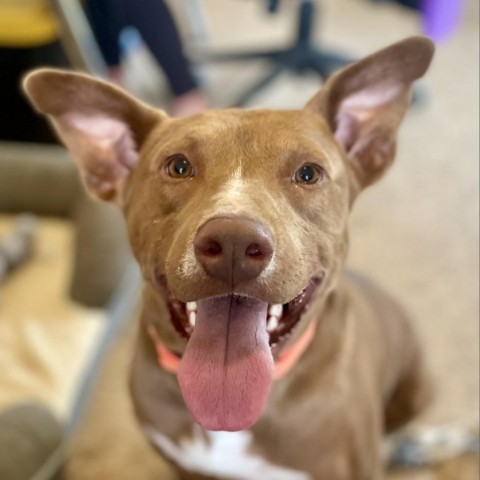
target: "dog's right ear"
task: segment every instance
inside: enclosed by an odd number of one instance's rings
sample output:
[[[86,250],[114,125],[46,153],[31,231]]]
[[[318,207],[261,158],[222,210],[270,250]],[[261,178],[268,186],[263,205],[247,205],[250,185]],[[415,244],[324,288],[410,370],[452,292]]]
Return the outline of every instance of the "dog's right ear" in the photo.
[[[117,87],[86,75],[59,70],[41,69],[28,74],[24,80],[23,87],[28,97],[38,111],[48,116],[61,139],[77,162],[87,189],[97,198],[121,202],[120,195],[122,184],[137,164],[141,146],[154,126],[159,122],[166,119],[166,115],[138,101]]]

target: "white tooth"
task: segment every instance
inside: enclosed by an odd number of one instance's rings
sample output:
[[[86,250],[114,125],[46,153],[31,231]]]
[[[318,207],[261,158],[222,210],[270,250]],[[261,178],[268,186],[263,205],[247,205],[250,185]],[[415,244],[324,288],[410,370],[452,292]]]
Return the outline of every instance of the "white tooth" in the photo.
[[[190,311],[188,314],[189,322],[192,327],[195,327],[196,319],[196,312],[194,311]]]
[[[282,304],[273,304],[272,306],[271,304],[269,311],[269,315],[274,316],[280,318],[282,314],[283,310],[283,308]]]
[[[187,311],[191,312],[195,312],[197,310],[197,306],[196,302],[188,302],[186,305],[186,307]]]
[[[267,326],[267,331],[269,332],[273,332],[278,326],[278,318],[275,316],[271,316],[268,321]]]

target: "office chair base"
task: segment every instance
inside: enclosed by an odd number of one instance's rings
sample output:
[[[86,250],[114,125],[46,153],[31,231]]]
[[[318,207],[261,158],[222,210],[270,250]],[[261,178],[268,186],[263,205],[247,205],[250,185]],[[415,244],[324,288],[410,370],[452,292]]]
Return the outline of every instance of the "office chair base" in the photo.
[[[312,72],[318,74],[323,81],[336,70],[350,63],[351,59],[321,49],[313,43],[313,31],[319,17],[319,2],[311,0],[301,0],[298,8],[296,41],[289,49],[252,52],[211,53],[200,56],[199,60],[206,63],[217,62],[228,62],[264,59],[273,63],[273,69],[265,76],[254,83],[234,102],[234,106],[243,106],[256,94],[264,88],[285,71],[291,71],[297,74]],[[279,4],[278,0],[272,0],[269,7],[272,12],[276,10]]]
[[[291,48],[280,50],[276,50],[252,52],[233,52],[211,53],[197,57],[198,63],[217,63],[238,62],[250,60],[263,59],[272,62],[274,66],[270,72],[255,82],[234,102],[232,106],[244,106],[254,96],[282,74],[289,71],[297,74],[314,73],[318,75],[322,81],[329,77],[332,73],[346,65],[353,60],[344,56],[323,50],[315,47],[310,44],[297,44]]]

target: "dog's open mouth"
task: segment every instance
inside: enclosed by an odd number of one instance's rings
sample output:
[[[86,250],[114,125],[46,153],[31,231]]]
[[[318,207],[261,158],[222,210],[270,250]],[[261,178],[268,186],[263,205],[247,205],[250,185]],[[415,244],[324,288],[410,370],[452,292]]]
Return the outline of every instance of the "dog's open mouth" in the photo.
[[[323,277],[323,272],[313,276],[308,283],[296,297],[289,302],[284,304],[268,304],[267,313],[265,320],[267,331],[269,334],[269,344],[273,348],[279,345],[288,339],[301,319],[308,309],[316,291],[318,286],[322,283]],[[194,302],[185,303],[178,300],[169,292],[169,307],[172,323],[179,335],[188,340],[191,336],[196,326],[198,303]]]
[[[307,310],[323,278],[323,273],[312,277],[302,291],[292,300],[284,304],[271,304],[255,298],[233,294],[202,299],[189,303],[182,303],[169,294],[169,305],[172,322],[179,334],[187,339],[185,350],[182,355],[178,372],[178,380],[186,404],[193,416],[200,425],[209,430],[237,431],[250,427],[260,416],[265,406],[274,376],[274,352],[292,333]]]

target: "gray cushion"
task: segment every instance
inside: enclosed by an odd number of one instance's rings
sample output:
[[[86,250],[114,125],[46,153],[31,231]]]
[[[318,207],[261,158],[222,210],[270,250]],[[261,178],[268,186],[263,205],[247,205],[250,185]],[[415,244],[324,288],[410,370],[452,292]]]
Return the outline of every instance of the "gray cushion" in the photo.
[[[29,212],[40,215],[57,216],[71,218],[76,225],[74,260],[70,293],[73,299],[88,306],[97,307],[104,307],[113,295],[128,262],[131,258],[124,229],[124,223],[119,211],[110,205],[92,200],[85,193],[74,164],[63,147],[48,145],[0,142],[0,212]]]
[[[25,404],[10,408],[0,414],[0,478],[7,480],[31,480],[32,476],[42,468],[61,445],[63,433],[61,425],[48,409],[38,404]]]

